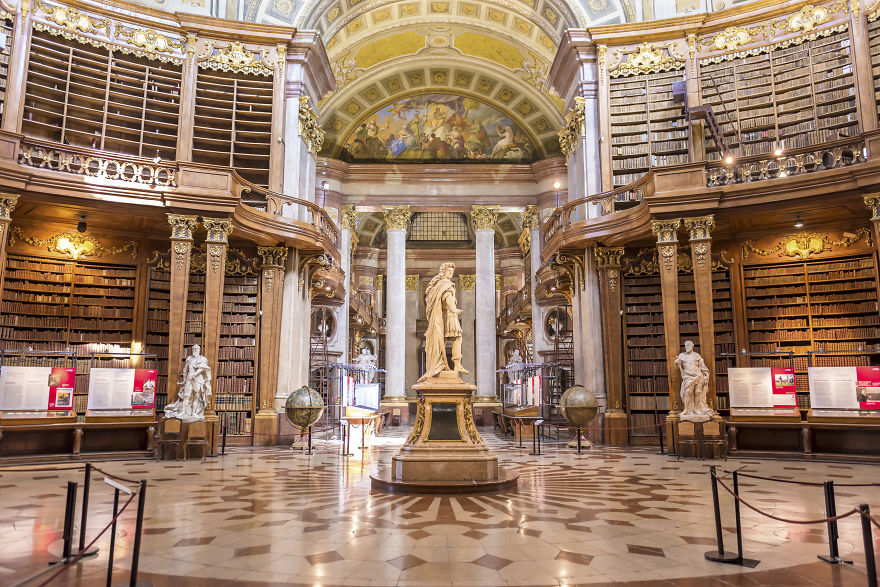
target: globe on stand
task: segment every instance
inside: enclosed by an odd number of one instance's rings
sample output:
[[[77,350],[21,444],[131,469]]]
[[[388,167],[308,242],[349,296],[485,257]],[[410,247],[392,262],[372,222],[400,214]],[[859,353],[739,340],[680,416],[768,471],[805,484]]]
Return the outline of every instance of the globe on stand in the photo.
[[[563,416],[570,425],[577,428],[577,444],[578,454],[580,454],[582,442],[581,435],[581,429],[587,426],[595,417],[598,411],[599,404],[597,399],[592,392],[579,385],[575,385],[565,391],[560,400],[560,408]],[[592,446],[587,440],[588,447]]]
[[[315,390],[304,385],[289,395],[285,404],[285,413],[289,422],[303,431],[308,430],[308,450],[305,454],[312,454],[311,447],[311,426],[321,418],[325,408],[323,400],[320,394]]]

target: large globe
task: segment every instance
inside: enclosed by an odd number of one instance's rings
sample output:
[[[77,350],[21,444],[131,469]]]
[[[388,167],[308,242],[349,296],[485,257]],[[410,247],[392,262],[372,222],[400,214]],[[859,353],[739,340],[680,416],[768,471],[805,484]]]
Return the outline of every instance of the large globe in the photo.
[[[319,419],[324,411],[324,403],[319,393],[315,390],[306,386],[303,386],[292,393],[288,398],[285,405],[285,411],[287,419],[294,425],[298,427],[302,430],[305,430]]]
[[[590,391],[579,385],[575,385],[566,390],[562,396],[560,402],[561,412],[570,425],[580,428],[585,428],[596,415],[598,411],[599,404],[594,394]]]

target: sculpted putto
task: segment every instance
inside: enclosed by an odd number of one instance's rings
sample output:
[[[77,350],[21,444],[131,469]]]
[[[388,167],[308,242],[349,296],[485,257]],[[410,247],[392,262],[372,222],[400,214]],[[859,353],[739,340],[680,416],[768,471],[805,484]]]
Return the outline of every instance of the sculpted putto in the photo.
[[[211,370],[206,357],[200,354],[200,345],[192,345],[191,350],[191,355],[187,357],[182,374],[182,379],[178,384],[178,397],[177,401],[167,405],[164,412],[166,418],[178,418],[185,422],[204,421],[204,412],[208,404],[211,394]]]
[[[462,332],[459,317],[462,312],[457,306],[455,286],[451,280],[454,274],[454,263],[442,263],[438,274],[431,280],[426,291],[426,310],[428,325],[425,335],[426,361],[426,373],[419,379],[420,383],[431,377],[435,377],[444,371],[450,371],[446,356],[446,338],[452,339],[452,354],[453,366],[451,370],[459,374],[468,374],[461,364],[462,356]]]
[[[683,409],[680,415],[682,421],[702,422],[710,420],[713,415],[712,409],[708,407],[707,402],[709,371],[701,355],[694,351],[694,343],[688,339],[685,343],[685,351],[680,354],[674,363],[680,370],[682,381],[680,393],[683,405]]]

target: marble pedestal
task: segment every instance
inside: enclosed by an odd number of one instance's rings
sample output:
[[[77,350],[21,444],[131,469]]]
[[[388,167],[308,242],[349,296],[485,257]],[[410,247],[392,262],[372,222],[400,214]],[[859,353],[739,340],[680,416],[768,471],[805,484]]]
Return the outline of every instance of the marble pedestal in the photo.
[[[450,371],[413,386],[418,395],[418,407],[415,422],[408,438],[398,454],[392,457],[391,469],[381,469],[372,479],[373,488],[416,493],[452,493],[490,491],[515,486],[518,475],[500,470],[497,457],[484,443],[474,423],[472,402],[476,386],[462,381],[456,373]]]

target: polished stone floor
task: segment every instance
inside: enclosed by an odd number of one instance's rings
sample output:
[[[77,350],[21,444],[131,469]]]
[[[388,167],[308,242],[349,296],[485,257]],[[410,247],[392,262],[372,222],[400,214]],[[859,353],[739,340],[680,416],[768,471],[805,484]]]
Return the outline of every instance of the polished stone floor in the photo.
[[[856,562],[854,568],[834,567],[817,561],[816,555],[827,553],[825,525],[801,526],[774,521],[745,508],[743,515],[745,555],[761,562],[753,569],[707,562],[702,555],[716,546],[707,462],[679,461],[647,449],[592,449],[579,456],[562,444],[548,446],[545,456],[528,456],[532,446],[521,449],[487,429],[482,432],[505,466],[521,471],[519,489],[501,494],[450,497],[391,495],[371,491],[368,473],[390,459],[405,437],[402,429],[380,435],[370,450],[342,459],[337,441],[318,439],[317,454],[309,457],[285,448],[233,449],[227,455],[202,462],[139,461],[99,463],[108,473],[149,481],[139,578],[148,584],[180,587],[261,584],[348,585],[592,585],[619,582],[646,585],[867,585],[859,520],[854,516],[840,521],[840,552]],[[11,585],[40,569],[60,552],[66,481],[82,479],[81,471],[16,471],[0,470],[0,585]],[[847,483],[880,481],[880,466],[790,461],[732,460],[718,465],[786,479]],[[821,488],[743,479],[743,496],[756,506],[783,518],[808,519],[824,517]],[[109,535],[98,541],[100,554],[63,573],[52,585],[104,585]],[[135,509],[133,505],[122,517],[117,533],[115,585],[128,581]],[[109,521],[113,493],[95,473],[89,515],[89,540]],[[880,487],[839,488],[837,493],[839,513],[866,502],[880,512]],[[732,499],[722,494],[726,547],[735,549]],[[72,465],[45,465],[48,470]]]

